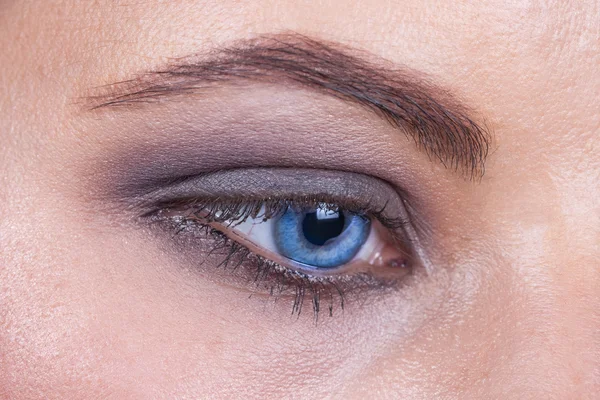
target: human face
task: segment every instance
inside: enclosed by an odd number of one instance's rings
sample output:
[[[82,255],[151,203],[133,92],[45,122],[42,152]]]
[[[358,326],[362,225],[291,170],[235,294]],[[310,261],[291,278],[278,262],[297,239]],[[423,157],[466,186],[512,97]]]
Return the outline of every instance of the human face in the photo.
[[[17,398],[594,398],[600,391],[600,135],[600,73],[600,2],[493,1],[465,3],[430,1],[299,2],[295,1],[8,1],[0,7],[0,397]],[[311,225],[326,227],[333,242],[305,244]],[[253,237],[234,223],[239,211],[265,230]],[[337,230],[349,232],[342,247]],[[258,222],[269,208],[268,222]]]

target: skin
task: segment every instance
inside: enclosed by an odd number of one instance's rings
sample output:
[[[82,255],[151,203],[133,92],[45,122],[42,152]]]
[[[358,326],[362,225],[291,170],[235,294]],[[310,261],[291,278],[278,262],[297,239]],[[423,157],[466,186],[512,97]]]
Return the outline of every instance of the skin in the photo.
[[[600,111],[596,100],[600,91],[600,2],[477,2],[461,4],[426,1],[314,2],[106,1],[63,1],[4,1],[0,6],[0,381],[0,397],[15,399],[48,398],[520,398],[593,399],[600,391],[600,156]],[[194,127],[228,118],[244,116],[265,127],[263,133],[232,134],[225,144],[241,140],[306,163],[310,167],[340,169],[380,175],[403,184],[419,198],[430,229],[432,272],[398,291],[384,294],[362,293],[364,298],[331,317],[321,315],[317,325],[309,312],[290,318],[290,299],[274,302],[267,295],[249,299],[248,288],[208,270],[195,271],[193,261],[206,257],[206,250],[177,250],[165,232],[158,239],[124,208],[115,206],[98,188],[110,188],[110,173],[118,170],[118,155],[146,142],[173,140],[225,152],[229,146],[194,131],[183,139],[168,128],[183,121]],[[288,30],[352,46],[427,75],[476,111],[494,135],[482,181],[470,181],[434,162],[376,117],[355,106],[304,90],[260,85],[243,91],[224,88],[221,93],[146,110],[89,112],[80,102],[96,88],[233,40]],[[322,121],[332,114],[331,132],[332,155],[325,161],[312,153],[309,138],[287,139],[276,126],[273,109],[291,121]],[[243,158],[245,146],[233,149]]]

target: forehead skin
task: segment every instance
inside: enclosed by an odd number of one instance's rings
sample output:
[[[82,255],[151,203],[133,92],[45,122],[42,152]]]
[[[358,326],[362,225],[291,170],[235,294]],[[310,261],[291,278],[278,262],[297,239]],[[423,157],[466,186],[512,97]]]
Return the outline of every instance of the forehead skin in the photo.
[[[0,303],[0,397],[17,398],[138,398],[161,397],[198,398],[209,392],[218,397],[259,397],[261,392],[274,397],[324,397],[331,392],[345,398],[371,393],[383,398],[591,398],[600,391],[600,184],[600,106],[600,3],[595,1],[493,1],[468,3],[429,1],[300,2],[296,1],[43,1],[5,1],[0,4]],[[133,254],[121,259],[95,244],[91,216],[72,200],[77,189],[69,187],[73,164],[91,154],[102,138],[88,136],[79,101],[94,88],[129,78],[136,72],[156,69],[168,62],[233,40],[284,31],[292,31],[353,46],[428,75],[479,112],[493,131],[494,139],[484,178],[479,184],[453,183],[452,191],[464,208],[451,214],[444,231],[470,240],[483,231],[490,234],[455,265],[489,267],[489,273],[463,274],[477,281],[469,304],[458,306],[434,328],[422,330],[420,337],[386,337],[385,346],[363,344],[369,353],[351,366],[336,362],[333,351],[314,352],[296,345],[291,326],[282,327],[285,345],[267,344],[231,330],[248,328],[216,313],[202,313],[204,331],[193,323],[161,326],[155,315],[178,314],[161,305],[141,316],[135,303],[153,299],[128,299],[128,291],[139,282],[123,279],[117,267],[135,263]],[[431,173],[453,182],[442,168],[431,166]],[[181,311],[180,321],[198,321],[197,315]],[[478,232],[470,232],[463,215],[472,218]],[[315,358],[338,369],[314,368]],[[380,321],[383,330],[397,331]],[[97,318],[90,310],[102,310]]]

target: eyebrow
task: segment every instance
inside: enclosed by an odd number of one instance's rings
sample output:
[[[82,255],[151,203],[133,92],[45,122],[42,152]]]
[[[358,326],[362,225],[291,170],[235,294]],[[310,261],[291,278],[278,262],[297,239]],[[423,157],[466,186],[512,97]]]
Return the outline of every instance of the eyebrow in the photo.
[[[90,109],[114,108],[158,102],[178,96],[202,93],[205,89],[228,83],[247,81],[291,85],[307,88],[358,104],[373,112],[413,140],[419,150],[423,150],[432,159],[437,159],[447,168],[463,172],[469,179],[482,178],[492,136],[484,123],[476,123],[470,115],[474,111],[461,103],[447,90],[430,82],[424,75],[405,67],[393,65],[370,54],[342,44],[324,41],[293,33],[283,33],[236,41],[203,54],[181,58],[161,69],[139,74],[131,79],[103,86],[101,94],[88,97]]]

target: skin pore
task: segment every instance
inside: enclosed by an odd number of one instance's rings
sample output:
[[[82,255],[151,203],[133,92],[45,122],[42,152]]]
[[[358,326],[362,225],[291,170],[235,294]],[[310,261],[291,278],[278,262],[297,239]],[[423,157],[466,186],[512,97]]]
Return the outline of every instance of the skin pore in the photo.
[[[490,2],[466,4],[428,1],[385,2],[201,1],[63,1],[5,1],[0,11],[0,398],[564,398],[591,399],[600,391],[600,192],[599,129],[600,2]],[[268,192],[242,172],[254,168],[273,168],[268,180],[274,191],[293,186],[296,197],[326,195],[341,201],[390,203],[410,217],[410,230],[397,232],[409,238],[416,260],[409,275],[392,288],[348,288],[344,306],[323,296],[317,319],[310,289],[301,313],[293,312],[294,295],[271,296],[268,283],[253,284],[250,264],[235,270],[217,267],[223,261],[213,238],[193,229],[176,235],[171,224],[147,217],[159,199],[219,192],[232,198],[234,189],[205,177],[235,169],[238,186]],[[285,176],[312,172],[314,181],[291,185]],[[333,170],[340,179],[355,183],[318,183]],[[469,128],[450,139],[451,126]],[[273,39],[287,52],[273,52]]]

